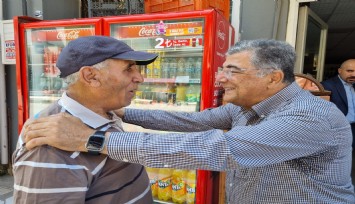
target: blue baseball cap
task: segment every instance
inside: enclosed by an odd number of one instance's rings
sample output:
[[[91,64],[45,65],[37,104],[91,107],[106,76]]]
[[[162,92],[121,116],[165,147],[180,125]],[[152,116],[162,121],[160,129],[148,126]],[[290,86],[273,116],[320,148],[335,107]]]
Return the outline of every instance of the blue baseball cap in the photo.
[[[88,36],[86,37],[80,37],[74,40],[69,42],[67,46],[63,48],[59,56],[56,64],[60,71],[60,77],[63,78],[80,70],[81,67],[86,66],[91,66],[103,61],[107,59],[113,59],[130,60],[135,61],[137,65],[146,65],[151,63],[159,56],[154,53],[143,52],[139,51],[135,51],[129,46],[125,43],[121,41],[111,37],[103,36]]]

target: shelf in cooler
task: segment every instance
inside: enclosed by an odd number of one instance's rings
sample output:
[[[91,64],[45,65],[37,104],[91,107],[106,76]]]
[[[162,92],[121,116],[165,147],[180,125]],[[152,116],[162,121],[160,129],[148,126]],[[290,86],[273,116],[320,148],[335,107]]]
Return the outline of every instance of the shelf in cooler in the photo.
[[[188,81],[178,80],[175,79],[177,78],[144,78],[144,82],[162,83],[194,83],[198,84],[202,82],[201,81],[200,79],[188,79]]]

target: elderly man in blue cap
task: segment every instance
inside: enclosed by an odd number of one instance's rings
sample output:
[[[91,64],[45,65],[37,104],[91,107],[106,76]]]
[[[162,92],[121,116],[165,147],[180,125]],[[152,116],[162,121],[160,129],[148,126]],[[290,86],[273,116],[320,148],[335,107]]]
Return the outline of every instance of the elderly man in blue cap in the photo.
[[[123,131],[120,118],[116,116],[113,110],[129,105],[138,87],[143,80],[137,65],[146,65],[153,62],[157,58],[157,54],[135,51],[123,42],[110,37],[98,36],[82,37],[72,41],[63,49],[58,59],[57,66],[61,72],[60,76],[68,85],[67,89],[60,99],[36,115],[40,117],[47,116],[61,112],[65,112],[80,118],[86,125],[96,130],[95,137],[87,143],[88,153],[71,152],[65,151],[49,146],[43,146],[29,150],[25,148],[21,134],[19,139],[18,146],[13,155],[14,173],[15,182],[14,203],[28,204],[39,203],[88,203],[100,203],[104,204],[115,203],[152,203],[152,197],[147,173],[142,165],[116,161],[109,158],[105,155],[99,153],[105,142],[104,131],[109,130]]]

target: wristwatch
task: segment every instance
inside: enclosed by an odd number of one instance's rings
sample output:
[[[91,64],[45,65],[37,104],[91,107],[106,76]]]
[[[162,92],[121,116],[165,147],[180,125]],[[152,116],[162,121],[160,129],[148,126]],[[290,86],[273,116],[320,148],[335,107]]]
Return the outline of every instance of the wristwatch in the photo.
[[[89,137],[85,146],[89,154],[95,155],[99,155],[102,150],[104,149],[105,139],[105,131],[103,131],[97,130],[99,131],[95,131],[95,133]]]

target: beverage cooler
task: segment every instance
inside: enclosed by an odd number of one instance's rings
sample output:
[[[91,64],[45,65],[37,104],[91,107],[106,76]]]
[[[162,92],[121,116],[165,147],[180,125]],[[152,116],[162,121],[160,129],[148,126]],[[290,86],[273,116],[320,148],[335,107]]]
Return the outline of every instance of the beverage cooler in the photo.
[[[78,19],[64,20],[42,21],[36,18],[15,16],[14,21],[16,56],[17,89],[18,99],[18,126],[20,131],[26,119],[34,115],[59,98],[65,89],[65,85],[59,77],[59,72],[55,65],[57,58],[60,53],[62,48],[68,44],[68,42],[81,36],[98,35],[102,35],[102,19]]]
[[[104,18],[104,34],[122,40],[136,50],[158,53],[159,57],[152,64],[141,67],[141,73],[144,77],[144,82],[140,85],[135,97],[129,107],[140,109],[159,109],[163,110],[193,112],[221,105],[223,92],[220,86],[215,80],[218,66],[221,66],[225,59],[224,55],[234,40],[234,30],[228,21],[217,10],[205,10],[176,13],[167,13],[113,17]],[[213,197],[218,184],[214,183],[213,173],[209,171],[198,170],[174,169],[160,168],[162,169],[147,168],[151,183],[154,198],[157,203],[196,203],[201,204],[216,203]],[[141,131],[152,132],[141,127],[125,124],[123,128],[127,131]]]
[[[144,82],[140,85],[132,102],[130,108],[194,112],[221,105],[223,91],[215,79],[218,66],[221,66],[225,59],[224,55],[234,40],[234,29],[222,14],[213,9],[208,10],[192,11],[174,13],[144,14],[110,17],[64,20],[41,21],[37,19],[25,17],[15,17],[14,21],[15,27],[16,59],[19,108],[19,131],[26,119],[32,116],[60,97],[66,86],[59,77],[55,62],[61,50],[69,41],[81,36],[94,35],[106,35],[122,40],[135,50],[157,53],[159,56],[155,62],[146,66],[140,66],[141,73],[144,77]],[[211,171],[161,168],[162,169],[146,168],[150,179],[155,203],[208,204],[217,202],[218,196],[218,183],[212,183],[216,180]],[[124,124],[125,131],[135,131],[154,132],[138,126]]]

